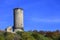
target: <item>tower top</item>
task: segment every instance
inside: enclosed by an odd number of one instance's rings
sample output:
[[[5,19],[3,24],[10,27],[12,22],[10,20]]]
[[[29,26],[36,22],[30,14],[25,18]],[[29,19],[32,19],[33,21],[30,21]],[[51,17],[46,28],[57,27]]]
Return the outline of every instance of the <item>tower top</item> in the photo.
[[[21,8],[14,8],[14,10],[19,10],[17,9],[24,10]]]

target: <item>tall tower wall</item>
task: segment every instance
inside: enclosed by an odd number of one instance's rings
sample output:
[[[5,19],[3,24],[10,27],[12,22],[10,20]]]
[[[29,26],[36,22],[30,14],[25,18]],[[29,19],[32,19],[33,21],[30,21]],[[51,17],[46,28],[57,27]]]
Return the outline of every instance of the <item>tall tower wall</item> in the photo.
[[[14,11],[14,31],[18,31],[16,30],[21,31],[23,30],[23,9],[19,8],[15,8]]]

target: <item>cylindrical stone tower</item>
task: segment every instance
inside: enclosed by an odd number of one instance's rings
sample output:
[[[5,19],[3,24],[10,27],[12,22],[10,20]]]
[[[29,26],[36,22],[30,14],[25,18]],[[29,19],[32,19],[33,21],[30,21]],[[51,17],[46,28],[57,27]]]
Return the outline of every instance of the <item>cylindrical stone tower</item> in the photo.
[[[23,9],[21,8],[15,8],[14,11],[14,29],[15,33],[17,31],[23,31]]]

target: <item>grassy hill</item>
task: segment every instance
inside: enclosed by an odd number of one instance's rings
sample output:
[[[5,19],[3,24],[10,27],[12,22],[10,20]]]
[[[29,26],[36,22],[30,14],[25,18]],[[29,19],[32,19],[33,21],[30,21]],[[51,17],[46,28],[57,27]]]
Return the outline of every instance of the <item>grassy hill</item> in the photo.
[[[2,31],[0,31],[0,40],[60,40],[60,31],[55,31],[53,32],[49,31],[47,32],[43,31],[39,31],[39,32],[35,30],[33,31],[23,32],[19,32],[19,31],[15,33],[11,33]]]

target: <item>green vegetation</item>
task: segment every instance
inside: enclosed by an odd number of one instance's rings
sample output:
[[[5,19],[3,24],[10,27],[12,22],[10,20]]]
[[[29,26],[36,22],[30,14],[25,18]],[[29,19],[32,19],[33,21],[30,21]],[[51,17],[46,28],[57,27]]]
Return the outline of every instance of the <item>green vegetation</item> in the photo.
[[[60,40],[60,31],[55,31],[53,32],[49,31],[47,32],[43,31],[39,31],[39,32],[36,30],[33,31],[23,32],[21,32],[17,31],[16,33],[12,33],[0,31],[0,40]]]

